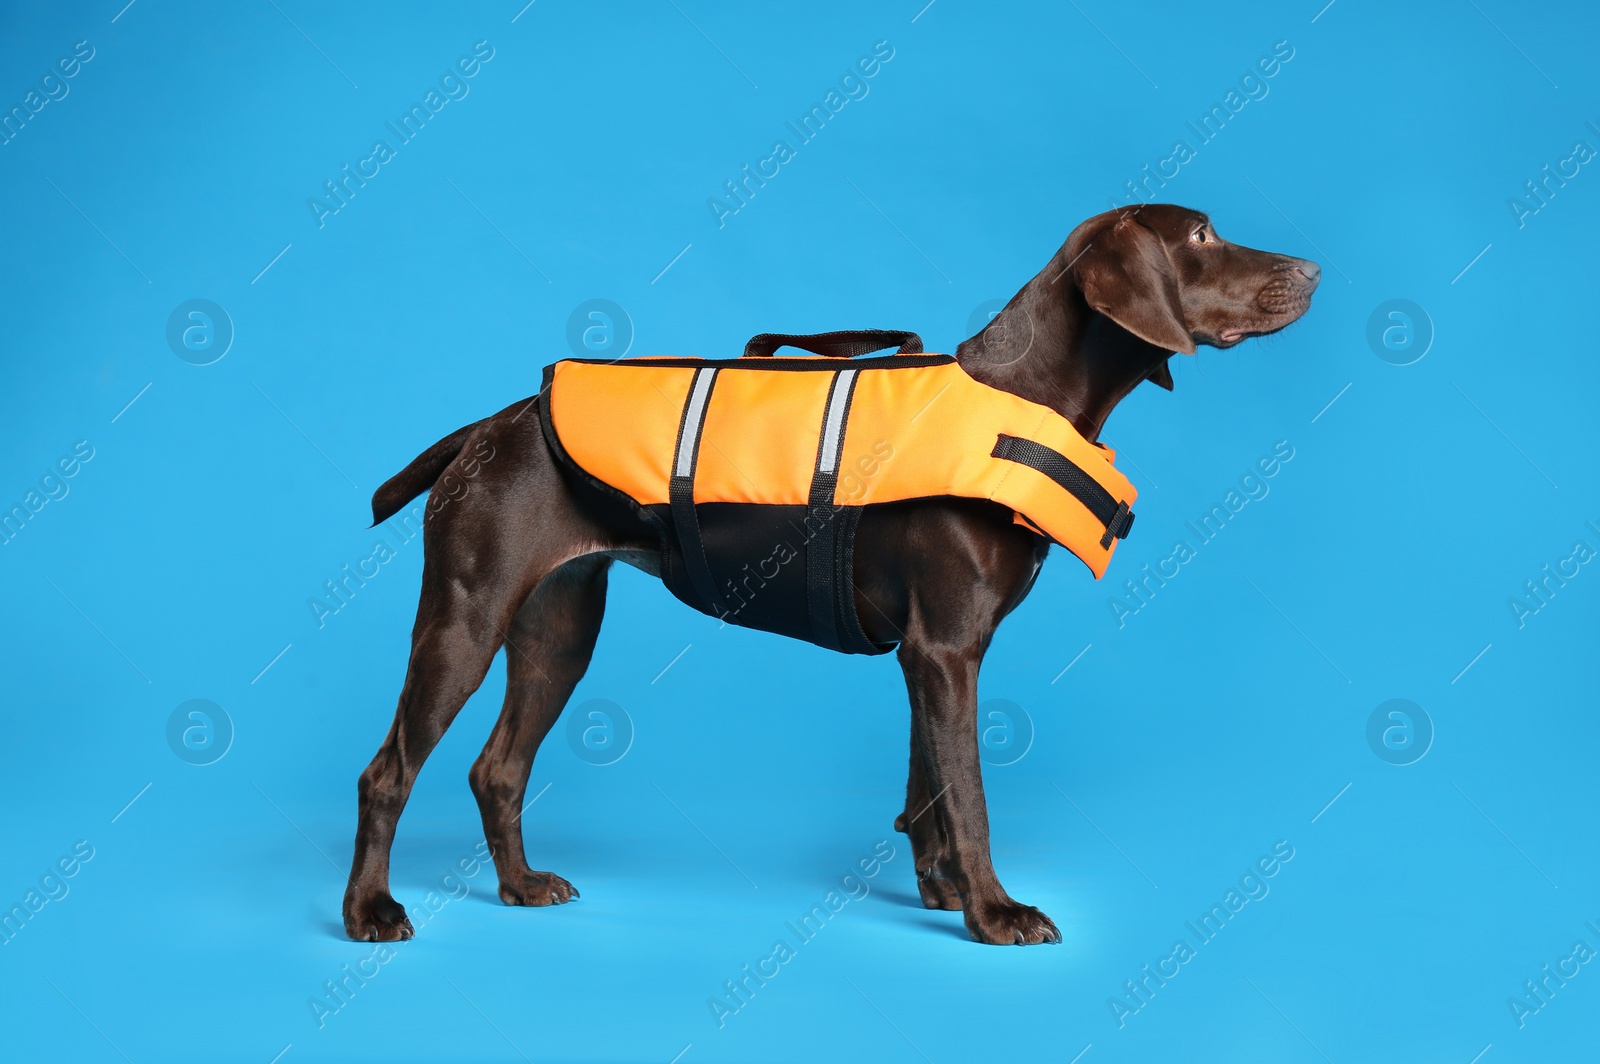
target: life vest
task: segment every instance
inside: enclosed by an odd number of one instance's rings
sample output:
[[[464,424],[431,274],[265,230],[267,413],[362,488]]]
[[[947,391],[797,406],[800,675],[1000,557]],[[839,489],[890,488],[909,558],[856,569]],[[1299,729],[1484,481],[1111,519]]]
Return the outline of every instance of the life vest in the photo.
[[[852,575],[854,534],[865,507],[904,500],[951,497],[991,500],[1012,509],[1015,520],[1071,551],[1099,578],[1132,525],[1135,488],[1113,465],[1114,451],[1084,439],[1068,420],[1050,409],[974,380],[948,355],[914,353],[849,359],[831,357],[643,358],[620,362],[569,358],[545,368],[540,420],[557,461],[598,487],[624,496],[661,535],[663,581],[681,601],[729,623],[785,634],[848,653],[882,653],[894,647],[867,640],[855,611]]]

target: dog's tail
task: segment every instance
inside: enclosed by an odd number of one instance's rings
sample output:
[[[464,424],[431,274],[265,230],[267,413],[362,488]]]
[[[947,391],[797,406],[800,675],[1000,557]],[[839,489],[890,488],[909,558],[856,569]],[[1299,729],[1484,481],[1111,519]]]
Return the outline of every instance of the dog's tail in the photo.
[[[417,496],[429,489],[465,446],[467,440],[482,422],[475,422],[459,429],[435,443],[418,456],[400,472],[381,485],[374,494],[371,502],[374,526],[391,517]]]

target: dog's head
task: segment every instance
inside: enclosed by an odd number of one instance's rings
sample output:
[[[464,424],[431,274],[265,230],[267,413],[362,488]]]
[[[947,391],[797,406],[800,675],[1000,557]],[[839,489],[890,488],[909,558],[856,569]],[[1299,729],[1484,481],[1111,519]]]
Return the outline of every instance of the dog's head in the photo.
[[[1199,343],[1226,349],[1249,337],[1274,333],[1298,319],[1308,308],[1320,276],[1320,266],[1310,261],[1239,246],[1219,237],[1206,214],[1174,205],[1150,204],[1111,211],[1088,219],[1074,230],[1064,247],[1069,272],[1090,307],[1141,339],[1169,351],[1193,354]],[[1149,379],[1170,389],[1172,382],[1164,361]]]

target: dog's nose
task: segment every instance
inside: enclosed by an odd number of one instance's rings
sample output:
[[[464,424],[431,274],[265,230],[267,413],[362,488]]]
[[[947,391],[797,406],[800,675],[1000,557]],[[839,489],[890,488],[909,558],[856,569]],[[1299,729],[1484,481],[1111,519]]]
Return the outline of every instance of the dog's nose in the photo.
[[[1304,280],[1307,284],[1314,287],[1320,280],[1321,268],[1317,263],[1306,260],[1300,260],[1296,263],[1295,270]]]

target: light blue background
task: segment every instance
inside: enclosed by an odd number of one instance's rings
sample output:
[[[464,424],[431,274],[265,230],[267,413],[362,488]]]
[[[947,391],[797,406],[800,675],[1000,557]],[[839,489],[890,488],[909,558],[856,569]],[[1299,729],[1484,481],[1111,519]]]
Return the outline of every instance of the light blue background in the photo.
[[[17,505],[80,439],[95,455],[0,553],[5,671],[0,902],[9,909],[81,838],[95,856],[0,952],[6,1056],[79,1060],[843,1060],[1506,1062],[1580,1059],[1600,1035],[1600,972],[1587,965],[1520,1029],[1507,1002],[1582,939],[1600,949],[1594,776],[1600,575],[1587,565],[1519,628],[1508,601],[1581,540],[1600,548],[1593,270],[1600,178],[1592,161],[1521,225],[1507,202],[1581,140],[1600,148],[1594,16],[1582,5],[1320,3],[983,5],[960,1],[784,5],[673,2],[378,6],[97,2],[9,7],[0,16],[0,103],[13,106],[81,39],[95,55],[0,153],[5,201],[1,504]],[[952,350],[977,307],[1019,289],[1067,236],[1182,137],[1200,150],[1159,195],[1210,212],[1225,238],[1320,261],[1325,279],[1308,316],[1281,336],[1173,362],[1175,394],[1140,387],[1107,429],[1140,488],[1139,526],[1100,585],[1059,552],[989,655],[981,696],[1021,705],[1035,732],[1026,757],[987,772],[996,864],[1011,893],[1052,913],[1066,939],[1059,948],[989,949],[967,942],[958,915],[918,907],[906,841],[889,828],[902,800],[908,709],[893,660],[844,658],[692,614],[640,573],[618,570],[596,661],[576,697],[620,704],[636,730],[628,755],[606,768],[579,760],[558,724],[533,770],[530,857],[576,883],[583,900],[547,911],[501,907],[489,872],[422,924],[423,898],[483,836],[464,776],[500,707],[501,666],[463,712],[418,783],[395,849],[394,886],[420,933],[320,1028],[308,1002],[373,947],[343,940],[338,911],[354,825],[356,777],[387,729],[405,665],[422,555],[412,542],[319,630],[307,600],[372,550],[368,495],[435,438],[534,392],[581,302],[609,298],[631,317],[634,354],[734,355],[750,333],[868,326],[919,329],[933,350]],[[895,54],[825,129],[720,230],[707,203],[883,39]],[[307,203],[481,39],[495,57],[320,230]],[[1107,602],[1282,439],[1295,458],[1120,629]],[[707,1005],[884,838],[897,856],[721,1030]],[[1296,856],[1121,1029],[1108,1005],[1281,839]],[[203,368],[178,359],[164,337],[173,308],[198,297],[223,305],[237,333],[225,358]],[[195,697],[223,706],[236,734],[224,759],[196,768],[167,746],[168,716]],[[1367,745],[1368,716],[1394,697],[1421,705],[1437,734],[1425,758],[1397,768]],[[1368,317],[1395,297],[1424,307],[1434,338],[1421,361],[1396,367],[1368,346]],[[1187,129],[1281,40],[1295,55],[1208,145]]]

